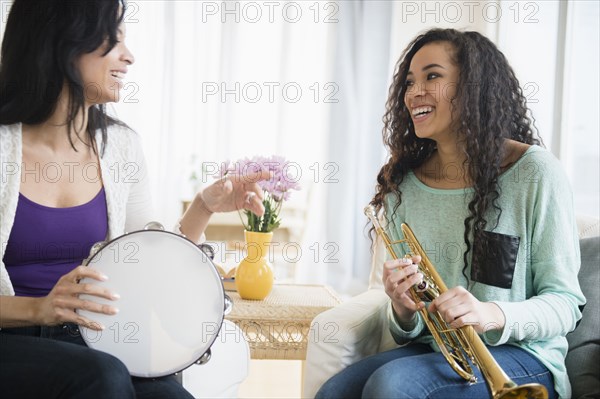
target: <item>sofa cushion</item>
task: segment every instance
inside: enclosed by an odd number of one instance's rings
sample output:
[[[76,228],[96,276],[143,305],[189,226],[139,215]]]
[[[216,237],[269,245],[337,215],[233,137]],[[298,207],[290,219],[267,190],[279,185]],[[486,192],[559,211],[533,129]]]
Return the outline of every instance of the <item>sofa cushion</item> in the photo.
[[[572,398],[600,398],[600,237],[593,237],[580,240],[581,258],[581,268],[578,276],[581,288],[586,298],[587,302],[583,312],[582,318],[577,328],[567,336],[569,344],[569,351],[566,358],[567,369],[572,386]]]

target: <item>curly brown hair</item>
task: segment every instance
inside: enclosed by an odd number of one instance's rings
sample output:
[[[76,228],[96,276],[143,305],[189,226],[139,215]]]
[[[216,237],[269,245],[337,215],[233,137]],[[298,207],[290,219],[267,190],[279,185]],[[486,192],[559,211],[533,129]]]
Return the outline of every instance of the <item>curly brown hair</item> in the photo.
[[[383,140],[390,153],[390,159],[381,169],[377,177],[376,193],[370,204],[378,211],[382,209],[386,195],[395,195],[397,200],[391,218],[402,201],[400,186],[408,172],[422,165],[436,149],[436,141],[417,137],[409,111],[404,101],[407,88],[406,81],[411,62],[415,54],[424,46],[431,43],[447,42],[454,50],[450,57],[459,70],[456,95],[452,100],[452,115],[461,115],[456,124],[455,134],[463,139],[466,158],[463,166],[474,188],[473,196],[468,205],[469,215],[464,221],[464,240],[467,248],[463,255],[464,264],[463,273],[465,277],[468,264],[467,256],[472,247],[469,237],[473,230],[473,240],[483,245],[484,251],[476,251],[483,255],[487,244],[482,233],[488,223],[484,217],[490,206],[498,211],[497,224],[502,211],[496,203],[499,196],[498,183],[504,154],[503,145],[506,138],[529,144],[541,144],[533,119],[528,110],[525,97],[514,73],[502,52],[486,37],[474,31],[463,32],[452,29],[432,29],[416,37],[406,48],[397,64],[390,89],[384,117]],[[478,259],[473,258],[473,263],[477,263]]]

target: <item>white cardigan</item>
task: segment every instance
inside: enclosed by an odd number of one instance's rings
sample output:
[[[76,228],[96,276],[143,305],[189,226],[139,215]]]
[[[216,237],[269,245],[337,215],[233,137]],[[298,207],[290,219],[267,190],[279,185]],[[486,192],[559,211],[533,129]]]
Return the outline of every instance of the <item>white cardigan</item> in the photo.
[[[100,159],[101,174],[106,196],[108,219],[108,240],[129,232],[142,229],[146,223],[152,221],[153,211],[146,165],[138,135],[129,129],[112,125],[108,130],[107,142],[104,154]],[[21,123],[12,125],[0,125],[0,291],[0,295],[14,295],[14,290],[2,259],[14,221],[20,189],[22,154],[22,136]],[[96,136],[97,143],[101,142],[100,131]],[[60,158],[54,161],[60,163]]]

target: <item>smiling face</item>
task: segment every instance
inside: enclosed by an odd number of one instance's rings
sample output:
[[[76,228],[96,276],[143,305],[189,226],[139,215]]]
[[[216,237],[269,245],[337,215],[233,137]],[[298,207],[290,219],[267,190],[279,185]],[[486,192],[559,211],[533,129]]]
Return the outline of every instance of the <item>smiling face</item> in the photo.
[[[81,76],[84,87],[85,100],[88,105],[100,104],[119,101],[119,92],[123,85],[123,79],[127,71],[128,66],[134,63],[134,57],[125,44],[125,28],[122,23],[118,30],[117,43],[108,53],[104,55],[107,49],[108,43],[106,42],[101,46],[92,52],[81,55],[77,61],[76,64]]]
[[[451,56],[453,51],[452,45],[446,42],[435,42],[426,45],[419,49],[413,57],[410,64],[406,82],[407,88],[404,99],[405,104],[411,115],[416,135],[420,138],[428,138],[436,141],[443,140],[452,131],[452,101],[455,97],[459,76],[459,70],[452,60]]]

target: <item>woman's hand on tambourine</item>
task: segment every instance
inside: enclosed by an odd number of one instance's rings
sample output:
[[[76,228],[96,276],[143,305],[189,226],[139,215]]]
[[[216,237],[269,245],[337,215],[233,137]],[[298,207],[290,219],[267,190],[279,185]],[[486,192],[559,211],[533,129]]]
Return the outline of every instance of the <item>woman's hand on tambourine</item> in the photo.
[[[271,178],[271,173],[266,170],[261,172],[249,172],[245,174],[229,174],[206,188],[198,195],[204,206],[209,212],[227,212],[244,209],[249,210],[257,215],[262,216],[264,213],[264,207],[262,203],[263,197],[262,190],[257,182]]]
[[[484,333],[487,331],[501,329],[505,326],[505,316],[499,306],[491,302],[481,302],[463,287],[457,286],[448,290],[432,301],[428,309],[431,312],[437,311],[451,328],[459,328],[466,325],[471,325],[478,334]]]
[[[422,282],[423,276],[418,270],[418,264],[421,260],[421,256],[415,256],[411,259],[404,258],[385,261],[384,266],[382,279],[386,293],[391,299],[394,310],[398,319],[405,324],[409,324],[414,318],[415,313],[426,305],[421,302],[415,303],[408,291],[411,287]]]
[[[98,323],[88,319],[78,314],[75,309],[81,309],[93,312],[111,315],[117,313],[118,309],[112,306],[97,303],[92,301],[80,299],[79,295],[84,294],[112,300],[120,298],[117,294],[110,291],[97,285],[84,283],[80,284],[79,281],[84,278],[89,278],[104,282],[107,278],[96,270],[83,266],[78,266],[69,273],[61,277],[48,295],[40,299],[39,306],[37,310],[38,325],[55,325],[67,322],[70,322],[87,327],[94,330],[101,330],[105,327]]]

